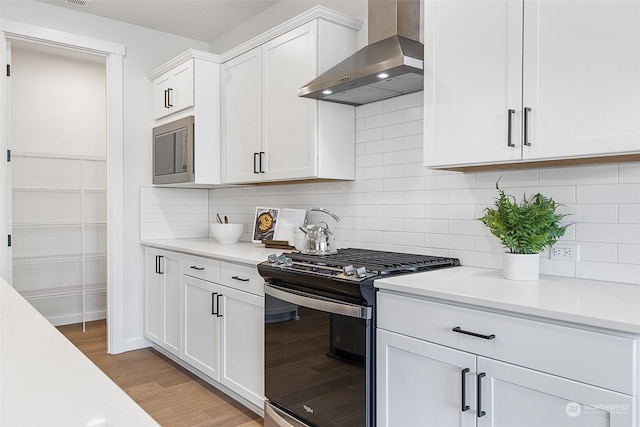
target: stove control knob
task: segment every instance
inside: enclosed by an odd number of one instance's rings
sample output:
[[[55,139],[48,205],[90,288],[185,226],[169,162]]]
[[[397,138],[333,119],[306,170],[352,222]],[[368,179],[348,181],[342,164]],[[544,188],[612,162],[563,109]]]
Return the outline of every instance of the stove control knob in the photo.
[[[276,263],[277,259],[277,255],[275,254],[272,254],[268,255],[268,261],[273,264]]]
[[[348,265],[343,267],[343,271],[346,276],[350,276],[354,275],[355,271],[355,267],[354,269],[353,265]]]
[[[291,258],[287,257],[285,257],[285,266],[288,267],[292,267],[293,265],[293,260]]]
[[[283,254],[279,256],[278,255],[277,260],[278,264],[285,264],[286,260],[286,256]]]
[[[356,277],[361,278],[366,278],[367,274],[366,266],[365,268],[364,266],[356,269]]]

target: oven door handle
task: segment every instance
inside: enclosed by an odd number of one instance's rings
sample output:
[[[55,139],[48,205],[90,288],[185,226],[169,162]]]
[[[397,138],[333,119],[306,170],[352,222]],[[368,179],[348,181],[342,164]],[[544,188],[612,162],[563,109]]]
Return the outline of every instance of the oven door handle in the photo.
[[[371,307],[361,306],[342,302],[298,291],[295,291],[265,283],[265,293],[271,296],[290,303],[334,314],[363,319],[372,319]]]

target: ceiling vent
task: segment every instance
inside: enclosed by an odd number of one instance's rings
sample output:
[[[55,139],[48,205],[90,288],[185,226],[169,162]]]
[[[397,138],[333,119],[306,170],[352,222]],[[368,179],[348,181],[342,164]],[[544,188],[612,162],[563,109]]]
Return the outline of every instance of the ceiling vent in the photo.
[[[64,3],[76,6],[85,7],[89,4],[90,0],[57,0],[59,1],[63,3]]]

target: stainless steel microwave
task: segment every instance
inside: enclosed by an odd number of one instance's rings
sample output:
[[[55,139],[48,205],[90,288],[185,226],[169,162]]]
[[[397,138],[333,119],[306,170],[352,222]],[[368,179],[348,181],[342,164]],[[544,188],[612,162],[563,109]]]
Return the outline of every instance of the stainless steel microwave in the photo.
[[[194,116],[188,116],[181,119],[153,128],[153,184],[164,184],[194,182]]]

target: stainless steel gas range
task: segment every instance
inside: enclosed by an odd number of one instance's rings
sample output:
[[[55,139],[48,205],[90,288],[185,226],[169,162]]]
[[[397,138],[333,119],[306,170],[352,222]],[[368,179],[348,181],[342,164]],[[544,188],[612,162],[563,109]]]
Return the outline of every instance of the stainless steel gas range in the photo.
[[[258,270],[265,280],[265,396],[265,427],[303,426],[340,427],[375,426],[375,334],[376,316],[374,280],[382,277],[459,266],[459,259],[349,248],[340,250],[335,254],[322,256],[293,253],[280,256],[270,256],[268,260],[258,265]]]

